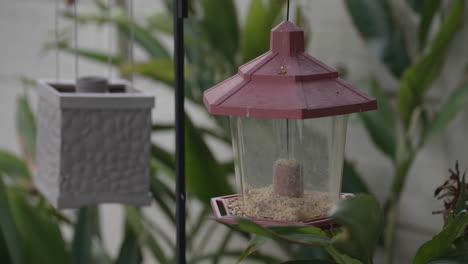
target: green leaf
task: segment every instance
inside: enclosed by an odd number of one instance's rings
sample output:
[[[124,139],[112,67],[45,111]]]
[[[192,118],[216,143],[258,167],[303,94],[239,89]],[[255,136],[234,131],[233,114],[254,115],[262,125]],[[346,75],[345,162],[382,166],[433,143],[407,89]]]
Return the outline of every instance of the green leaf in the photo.
[[[136,264],[140,263],[141,255],[136,234],[130,231],[126,231],[128,232],[125,232],[125,236],[118,255],[117,259],[115,263],[118,264]]]
[[[10,264],[13,263],[9,255],[9,250],[6,244],[6,242],[1,231],[1,227],[0,230],[0,263],[6,263]]]
[[[418,13],[420,13],[423,8],[424,1],[425,2],[428,0],[407,0],[407,1],[413,10],[417,12]]]
[[[67,263],[68,259],[66,245],[61,233],[57,219],[53,216],[49,214],[44,210],[39,210],[38,207],[31,205],[25,196],[27,193],[21,190],[10,188],[8,193],[12,211],[17,227],[19,231],[24,248],[24,257],[26,263],[45,264],[60,264]]]
[[[336,264],[336,263],[331,261],[323,260],[309,259],[311,260],[295,260],[287,261],[280,264]]]
[[[75,264],[86,264],[90,262],[91,254],[91,250],[93,229],[93,225],[91,208],[85,207],[78,211],[78,221],[76,226],[72,243],[70,259],[70,263]]]
[[[268,241],[268,238],[260,235],[256,235],[256,233],[249,242],[246,248],[243,252],[242,254],[237,261],[237,263],[240,263],[241,262],[250,255],[256,251]]]
[[[159,263],[168,263],[170,262],[165,255],[164,251],[160,245],[160,239],[156,240],[151,233],[146,227],[144,221],[145,221],[144,216],[138,209],[131,207],[127,207],[126,210],[127,216],[128,226],[130,230],[127,231],[132,239],[133,244],[129,244],[138,247],[137,240],[133,240],[133,238],[138,239],[139,243],[146,246],[149,250],[152,255],[157,261]],[[139,252],[134,249],[130,252],[131,247],[125,255],[131,255],[133,260],[137,259]],[[125,241],[122,248],[123,251],[125,245]],[[135,262],[121,262],[123,263],[133,263]],[[138,235],[136,238],[136,233]],[[129,258],[128,256],[125,258]]]
[[[427,263],[430,264],[464,264],[468,263],[468,253],[465,251],[463,252],[454,253],[456,254],[455,256],[451,256],[443,257],[439,259],[429,262]]]
[[[269,5],[265,4],[265,1],[261,0],[252,0],[248,11],[242,37],[242,56],[243,62],[249,61],[268,51],[269,50],[270,36],[270,32],[274,25],[276,19],[281,11],[285,1],[268,1]]]
[[[132,39],[132,35],[133,33],[133,38],[136,44],[143,48],[146,52],[154,58],[170,58],[170,55],[166,48],[163,45],[160,40],[159,40],[144,28],[137,24],[129,22],[130,21],[126,19],[120,18],[115,20],[118,26],[119,31],[131,41]]]
[[[208,203],[210,198],[228,194],[233,192],[228,182],[227,174],[224,174],[222,169],[204,140],[203,135],[194,125],[188,116],[186,114],[185,121],[186,159],[186,180],[189,193],[199,199],[203,202]]]
[[[9,176],[18,177],[23,177],[30,178],[30,174],[26,164],[21,159],[14,155],[8,152],[4,151],[0,151],[0,171]]]
[[[331,260],[331,259],[326,249],[326,248],[313,247],[309,247],[302,245],[300,245],[298,249],[295,253],[294,257],[298,259],[308,259],[327,260]]]
[[[231,251],[220,252],[208,254],[204,254],[203,256],[195,257],[191,259],[191,263],[195,264],[196,263],[206,263],[206,260],[210,260],[216,257],[222,257],[226,258],[231,257],[236,259],[240,254],[241,256],[242,252],[237,250],[229,250]],[[281,262],[277,259],[277,258],[270,255],[263,255],[256,252],[249,257],[249,261],[250,260],[258,262],[272,264],[277,264]]]
[[[175,129],[175,127],[173,123],[169,123],[161,124],[157,123],[159,124],[153,124],[152,127],[152,131],[155,132],[162,132],[169,131],[173,132]]]
[[[95,244],[92,249],[91,263],[96,264],[114,264],[113,260],[105,250],[100,244]]]
[[[442,255],[452,244],[456,239],[462,235],[465,229],[468,224],[468,212],[462,212],[455,216],[455,218],[446,225],[442,231],[420,247],[413,261],[413,264],[425,264],[432,260],[434,260]]]
[[[430,48],[426,54],[419,58],[417,62],[404,73],[401,87],[398,94],[398,106],[401,117],[404,122],[405,127],[408,127],[414,109],[420,104],[425,92],[428,90],[432,83],[438,76],[445,59],[445,55],[455,34],[458,30],[463,20],[464,0],[457,0],[454,5],[449,15],[440,28],[436,37],[432,43]]]
[[[375,53],[376,54],[380,54],[388,40],[389,30],[389,23],[388,16],[382,1],[378,0],[345,0],[346,6],[354,24],[364,39]]]
[[[152,144],[151,149],[152,157],[158,161],[158,163],[165,167],[168,170],[175,171],[174,156],[173,154],[165,150],[161,147],[155,144]]]
[[[159,81],[169,86],[174,86],[174,68],[173,63],[171,59],[154,59],[147,62],[141,63],[137,63],[132,66],[131,63],[126,63],[122,64],[119,68],[120,72],[124,75],[129,75],[133,72],[140,75],[148,77],[156,81]]]
[[[28,99],[24,96],[19,96],[17,100],[16,119],[16,126],[22,151],[27,163],[31,163],[35,160],[36,140],[36,126],[35,119],[30,107]]]
[[[395,120],[393,113],[385,95],[384,96],[377,82],[373,81],[364,84],[369,87],[365,89],[370,91],[370,92],[377,100],[379,104],[379,108],[378,110],[361,113],[359,115],[365,127],[375,146],[383,153],[387,155],[390,159],[394,160],[396,156],[396,141],[395,137],[396,131]]]
[[[453,120],[456,115],[465,105],[468,101],[468,82],[465,82],[452,93],[448,99],[441,108],[438,114],[430,122],[427,126],[423,133],[420,144],[421,147],[433,136],[439,133],[446,128],[449,123]]]
[[[346,193],[370,193],[368,186],[359,174],[354,166],[350,161],[346,160],[344,161],[343,172],[342,187],[341,192]]]
[[[362,251],[361,247],[356,243],[350,240],[348,231],[344,228],[343,232],[336,235],[332,238],[332,243],[333,247],[341,253],[345,255],[353,257],[361,260],[366,261],[368,257]]]
[[[168,205],[166,201],[164,196],[167,196],[168,192],[171,196],[175,196],[169,188],[161,181],[155,177],[151,177],[151,183],[150,189],[153,196],[153,198],[163,213],[168,219],[171,223],[175,223],[176,221],[175,217],[175,213],[172,208],[173,204]],[[176,198],[174,197],[168,197],[171,198]]]
[[[468,236],[463,236],[459,238],[453,243],[454,245],[457,250],[464,250],[468,255]]]
[[[363,263],[358,260],[354,259],[337,251],[334,247],[330,246],[326,248],[328,253],[329,253],[338,264],[361,264]]]
[[[148,24],[148,28],[154,30],[156,30],[160,32],[168,35],[172,35],[173,33],[173,20],[171,15],[167,12],[156,12],[146,17],[146,20]]]
[[[6,191],[6,187],[3,182],[3,176],[0,172],[0,236],[0,240],[4,240],[9,255],[12,261],[12,264],[20,264],[27,263],[25,260],[25,254],[24,250],[14,217],[11,210]]]
[[[390,12],[386,6],[385,1],[381,0],[346,0],[345,3],[348,11],[356,28],[367,45],[370,49],[372,54],[381,59],[393,73],[399,76],[405,70],[409,63],[408,55],[407,55],[402,34],[397,26],[393,24]]]
[[[374,249],[378,242],[383,230],[383,213],[377,201],[373,196],[360,194],[340,201],[332,210],[330,216],[345,227],[345,231],[349,236],[349,242],[361,252],[360,257],[367,262],[368,260],[372,259]],[[347,235],[343,237],[347,238]]]
[[[453,244],[451,248],[446,251],[442,256],[433,261],[430,261],[429,264],[463,264],[468,263],[468,236],[465,236],[458,238]]]
[[[439,0],[425,0],[423,3],[421,18],[419,29],[419,37],[420,47],[422,50],[425,46],[427,39],[432,23],[437,11],[440,7],[441,1]]]
[[[460,187],[461,188],[454,213],[456,214],[460,214],[459,213],[467,208],[467,199],[466,188],[467,190],[466,180],[465,175],[466,177],[466,171],[465,174],[463,176]]]
[[[238,224],[239,229],[245,232],[253,233],[268,238],[278,240],[284,240],[293,243],[305,245],[315,247],[326,247],[330,243],[328,235],[318,228],[310,226],[293,226],[263,227],[250,220],[243,218],[236,217],[235,219]]]
[[[219,50],[229,62],[233,64],[239,45],[239,31],[236,10],[236,8],[232,0],[199,0],[203,13],[202,22],[201,24],[205,33],[213,48]]]
[[[275,234],[271,231],[259,225],[252,221],[245,218],[237,217],[236,216],[235,220],[238,224],[238,228],[243,231],[246,232],[256,234],[267,238],[274,239],[275,239]]]
[[[404,35],[403,33],[397,25],[392,23],[390,26],[390,35],[388,43],[386,48],[381,58],[385,64],[390,70],[392,73],[398,77],[401,77],[405,70],[409,67],[411,63],[405,42]]]
[[[278,234],[283,235],[304,234],[308,234],[313,235],[317,237],[319,237],[327,241],[329,237],[328,234],[319,228],[314,226],[302,226],[290,225],[286,225],[284,226],[269,226],[268,229]]]

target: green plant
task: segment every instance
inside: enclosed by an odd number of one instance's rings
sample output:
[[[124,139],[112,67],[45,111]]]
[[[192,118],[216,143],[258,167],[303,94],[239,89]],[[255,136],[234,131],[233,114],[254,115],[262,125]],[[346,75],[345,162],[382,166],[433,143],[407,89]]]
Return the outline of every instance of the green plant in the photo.
[[[468,214],[467,207],[468,195],[465,174],[461,177],[457,161],[455,166],[455,170],[449,170],[450,174],[449,179],[440,187],[436,188],[435,195],[438,199],[445,198],[444,205],[446,209],[440,213],[444,213],[444,226],[442,231],[420,247],[413,261],[413,264],[438,263],[448,263],[459,264],[468,262],[468,231]]]
[[[371,80],[361,83],[361,88],[371,92],[379,101],[379,110],[360,114],[359,116],[372,142],[392,163],[394,175],[389,197],[384,207],[385,225],[384,239],[385,263],[393,263],[396,227],[401,196],[410,170],[417,155],[433,136],[441,132],[450,122],[468,100],[468,81],[465,76],[461,76],[459,84],[447,98],[438,111],[431,111],[423,99],[439,75],[442,67],[446,60],[446,54],[456,33],[464,21],[463,11],[466,3],[462,0],[454,0],[446,13],[441,5],[441,1],[395,0],[346,0],[345,3],[353,22],[365,43],[369,46],[370,50],[388,70],[387,77],[399,86],[393,103],[376,76],[370,76]],[[454,238],[459,237],[459,233],[452,234],[451,230],[463,229],[466,212],[461,212],[452,216],[458,220],[452,224],[452,229],[445,229],[422,249],[415,258],[415,263],[428,263],[435,260],[441,252],[432,250],[434,246],[444,249],[451,246]],[[365,263],[372,263],[372,259],[365,254],[355,254],[353,247],[341,247],[341,252],[357,257]],[[465,248],[463,242],[466,238],[458,238],[462,241],[453,246],[453,254]],[[337,263],[356,263],[355,260],[344,261],[334,258]],[[427,251],[432,251],[426,259],[419,257]],[[349,236],[347,231],[337,235],[341,238]],[[350,174],[345,171],[344,183]],[[437,17],[441,17],[440,24],[435,22]],[[446,237],[449,232],[452,237]]]
[[[456,114],[468,97],[468,85],[465,79],[438,112],[430,115],[422,98],[438,74],[450,42],[462,21],[463,0],[455,0],[455,5],[439,27],[433,40],[428,37],[434,16],[439,12],[438,1],[410,1],[421,18],[416,28],[417,34],[406,28],[405,23],[394,15],[393,1],[373,0],[346,0],[347,6],[360,33],[368,43],[380,43],[375,53],[389,68],[395,79],[400,79],[402,84],[398,94],[398,115],[391,106],[377,81],[364,83],[379,100],[380,111],[360,115],[372,141],[393,162],[395,174],[391,197],[386,207],[387,259],[390,264],[393,247],[393,236],[400,195],[413,160],[429,138],[442,130]],[[31,112],[26,97],[20,97],[18,104],[18,133],[23,157],[0,151],[0,263],[63,263],[67,262],[86,263],[141,263],[143,249],[147,249],[158,263],[174,263],[173,251],[174,243],[167,231],[152,223],[142,210],[130,207],[125,208],[125,234],[118,257],[112,259],[103,248],[99,225],[99,207],[90,207],[79,210],[76,215],[65,215],[49,206],[32,185],[31,177],[34,173],[35,133],[34,116]],[[187,70],[186,99],[197,106],[202,106],[201,98],[203,90],[233,74],[239,65],[268,49],[269,30],[281,19],[284,0],[251,0],[245,23],[239,23],[233,0],[195,0],[186,24],[186,50]],[[333,216],[346,227],[346,231],[336,230],[326,232],[311,228],[291,228],[262,231],[255,228],[246,232],[263,232],[249,245],[252,252],[267,239],[273,239],[282,252],[291,258],[318,259],[315,263],[332,263],[329,255],[338,263],[371,263],[380,230],[382,213],[374,198],[367,196],[359,196],[348,203],[339,205]],[[229,145],[228,125],[225,118],[213,118],[218,128],[209,129],[196,124],[187,116],[187,186],[190,194],[204,206],[201,211],[188,211],[188,243],[190,264],[209,260],[215,264],[223,258],[234,258],[242,254],[241,250],[227,250],[232,237],[249,238],[243,233],[227,231],[219,247],[207,250],[205,245],[217,223],[205,221],[210,212],[207,204],[208,198],[233,192],[227,178],[232,174],[232,162],[218,162],[206,143],[207,138]],[[164,84],[172,90],[174,75],[170,52],[159,36],[172,36],[172,0],[163,0],[166,9],[154,13],[138,23],[130,21],[124,10],[96,1],[96,11],[80,14],[77,18],[81,25],[98,25],[109,24],[115,27],[124,39],[130,37],[134,28],[135,44],[147,54],[148,60],[135,62],[136,74]],[[172,188],[174,171],[173,153],[153,143],[151,191],[162,217],[174,224],[174,193]],[[112,54],[90,49],[76,49],[70,45],[66,29],[58,41],[45,45],[49,49],[57,48],[103,64],[110,62],[124,76],[130,73],[130,63],[124,54]],[[351,163],[345,162],[343,190],[347,192],[369,192]],[[280,263],[279,259],[255,251],[250,259],[263,263]],[[352,222],[355,213],[355,219],[371,220],[375,232],[362,232],[360,221]],[[63,239],[59,226],[67,226],[75,232],[72,241]],[[154,134],[173,130],[172,124],[153,124]],[[466,240],[456,240],[453,255],[466,246]],[[302,10],[297,8],[297,24],[306,26]],[[362,202],[373,206],[368,210],[351,210]],[[464,211],[455,223],[463,224]],[[65,12],[64,17],[74,19],[73,14]],[[411,41],[410,36],[418,36],[418,41]],[[202,244],[194,241],[201,236]],[[42,242],[46,236],[48,243]]]
[[[175,166],[172,152],[154,143],[152,147],[152,167],[151,190],[160,216],[169,222],[169,227],[162,228],[154,224],[143,210],[125,206],[125,229],[120,251],[116,257],[111,257],[104,249],[99,226],[99,206],[84,208],[66,215],[52,208],[34,188],[31,178],[34,173],[35,141],[36,134],[35,119],[25,95],[18,99],[17,127],[22,153],[21,158],[5,151],[0,151],[0,262],[16,264],[23,263],[141,263],[143,258],[142,250],[147,250],[154,262],[167,264],[174,263],[174,242],[170,232],[175,229],[174,194],[173,187]],[[196,2],[187,24],[186,39],[187,76],[186,89],[187,100],[198,106],[202,105],[201,95],[203,90],[236,71],[237,64],[268,48],[268,32],[278,20],[285,1],[272,1],[265,5],[262,1],[253,1],[244,27],[239,25],[236,10],[232,0],[204,0]],[[216,264],[223,259],[236,257],[242,249],[227,249],[230,242],[235,236],[245,239],[245,235],[226,230],[219,247],[205,248],[212,238],[211,234],[219,225],[206,218],[212,213],[208,205],[209,198],[234,192],[227,179],[233,170],[232,161],[219,162],[206,143],[207,138],[214,139],[221,144],[230,145],[228,128],[224,118],[216,118],[217,130],[197,126],[187,115],[186,128],[186,145],[187,189],[192,198],[202,205],[202,210],[188,210],[188,254],[190,264],[208,261]],[[135,68],[136,74],[164,84],[172,90],[174,76],[172,60],[168,47],[159,39],[161,35],[172,36],[172,1],[164,0],[165,11],[155,13],[138,22],[132,21],[123,9],[96,1],[96,11],[81,14],[76,18],[81,25],[91,24],[115,26],[121,36],[128,39],[134,34],[135,45],[147,53],[148,60],[136,62]],[[124,76],[130,73],[130,63],[125,54],[109,54],[96,50],[74,48],[69,42],[68,30],[61,30],[57,41],[46,44],[45,49],[60,49],[106,65],[109,60]],[[173,124],[153,124],[154,134],[173,131]],[[257,252],[253,258],[262,263],[275,263],[277,259]],[[74,235],[70,241],[64,238],[61,230],[62,226],[72,229]],[[74,19],[72,12],[63,12],[65,18]],[[248,43],[253,35],[258,39],[254,43]],[[291,249],[279,245],[288,255]],[[33,84],[31,80],[24,79],[29,84]]]
[[[383,222],[384,214],[375,198],[370,195],[356,195],[356,196],[340,201],[330,214],[333,219],[343,227],[328,230],[324,230],[311,226],[275,226],[263,227],[245,218],[236,218],[238,226],[231,226],[231,228],[254,234],[251,240],[238,260],[240,262],[257,250],[269,240],[278,240],[313,248],[324,248],[329,255],[311,259],[296,259],[284,262],[282,264],[356,264],[364,263],[369,264],[373,263],[374,251],[378,245],[379,239],[383,232]],[[444,210],[445,222],[442,231],[420,247],[413,260],[413,264],[430,264],[443,263],[460,264],[468,262],[468,234],[465,234],[465,230],[468,226],[468,214],[467,207],[468,195],[465,177],[460,177],[457,163],[455,172],[451,171],[450,179],[435,191],[439,194],[445,190],[450,203],[445,203],[447,210]],[[451,202],[455,202],[454,208]],[[455,182],[454,186],[449,184]]]
[[[316,227],[310,226],[277,226],[263,227],[245,218],[237,218],[238,227],[236,226],[231,227],[237,229],[254,234],[252,238],[244,252],[238,260],[239,263],[246,257],[260,247],[268,240],[278,240],[313,248],[319,247],[325,249],[329,256],[325,256],[319,259],[300,259],[292,260],[282,263],[331,263],[346,264],[373,263],[373,254],[381,234],[383,225],[383,213],[377,200],[370,195],[361,194],[342,201],[333,209],[329,216],[345,227],[341,229],[337,228],[333,228],[329,230],[322,230]]]
[[[447,13],[443,12],[442,1],[434,0],[422,1],[386,0],[346,0],[345,2],[354,24],[365,42],[371,47],[379,47],[371,50],[391,72],[390,76],[399,87],[396,97],[397,108],[393,109],[392,104],[383,93],[382,84],[376,81],[371,81],[364,84],[379,101],[379,110],[359,115],[374,145],[392,162],[394,175],[390,195],[386,203],[385,258],[387,264],[392,263],[395,242],[396,224],[398,216],[400,200],[409,172],[417,155],[432,137],[444,129],[468,100],[468,79],[461,77],[460,86],[453,91],[439,109],[432,113],[423,99],[439,75],[442,67],[446,61],[446,54],[456,33],[465,20],[463,12],[466,3],[462,0],[453,0]],[[441,17],[441,24],[434,23],[436,17]],[[436,31],[434,35],[429,34],[432,30]],[[370,77],[376,80],[376,75]]]

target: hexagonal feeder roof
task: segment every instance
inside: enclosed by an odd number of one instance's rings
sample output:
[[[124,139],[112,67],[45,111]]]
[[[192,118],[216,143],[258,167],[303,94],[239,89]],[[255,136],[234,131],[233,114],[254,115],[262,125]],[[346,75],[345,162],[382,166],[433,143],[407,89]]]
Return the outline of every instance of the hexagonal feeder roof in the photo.
[[[346,114],[368,111],[377,109],[377,102],[374,98],[358,90],[338,77],[337,71],[304,52],[304,31],[289,21],[284,21],[271,31],[271,50],[239,68],[238,74],[205,91],[204,96],[204,102],[210,114],[219,115],[273,118],[303,119]]]

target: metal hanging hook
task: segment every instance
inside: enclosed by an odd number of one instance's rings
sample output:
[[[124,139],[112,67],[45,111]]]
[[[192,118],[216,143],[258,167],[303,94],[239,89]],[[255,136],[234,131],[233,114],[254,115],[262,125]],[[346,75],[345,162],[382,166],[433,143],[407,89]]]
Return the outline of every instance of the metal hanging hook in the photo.
[[[78,3],[74,1],[73,6],[74,26],[74,41],[75,57],[74,55],[75,61],[75,79],[78,80],[79,76],[79,67],[78,48],[78,13],[77,9]]]
[[[131,66],[130,79],[132,86],[134,85],[134,74],[135,70],[134,53],[134,47],[135,30],[134,13],[133,0],[128,0],[129,2],[128,7],[129,5],[129,12],[131,25],[130,32],[130,41],[128,49],[129,49],[130,65]]]
[[[55,6],[54,25],[54,30],[55,46],[56,44],[55,51],[55,68],[56,66],[55,72],[56,82],[58,82],[60,78],[60,61],[59,32],[59,13],[60,5],[59,7],[60,0],[55,0]]]
[[[108,76],[108,80],[111,80],[112,76],[112,60],[111,56],[112,46],[112,26],[110,22],[111,22],[111,0],[107,0],[107,18],[109,23],[108,30],[108,53],[107,60]]]
[[[287,0],[287,7],[286,20],[289,21],[290,7],[290,0]]]

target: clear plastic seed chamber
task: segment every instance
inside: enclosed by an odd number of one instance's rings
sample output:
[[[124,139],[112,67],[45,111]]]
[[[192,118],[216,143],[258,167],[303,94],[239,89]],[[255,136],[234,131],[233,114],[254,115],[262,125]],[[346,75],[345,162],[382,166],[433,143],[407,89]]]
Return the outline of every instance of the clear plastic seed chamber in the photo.
[[[238,185],[238,194],[212,198],[211,202],[215,216],[219,221],[234,224],[233,216],[244,216],[264,225],[291,224],[307,224],[325,227],[332,223],[327,214],[338,200],[348,195],[340,193],[348,114],[374,110],[378,107],[376,100],[339,78],[337,71],[315,58],[304,52],[304,32],[290,21],[284,21],[272,30],[271,37],[270,50],[264,54],[240,67],[237,74],[204,92],[204,102],[210,114],[230,116],[236,176]]]
[[[235,169],[238,187],[242,200],[239,205],[243,215],[255,218],[291,221],[303,221],[325,217],[330,209],[339,198],[340,192],[344,149],[345,143],[347,116],[341,116],[302,120],[303,119],[275,119],[265,118],[231,117],[231,125],[233,146],[235,159]]]

